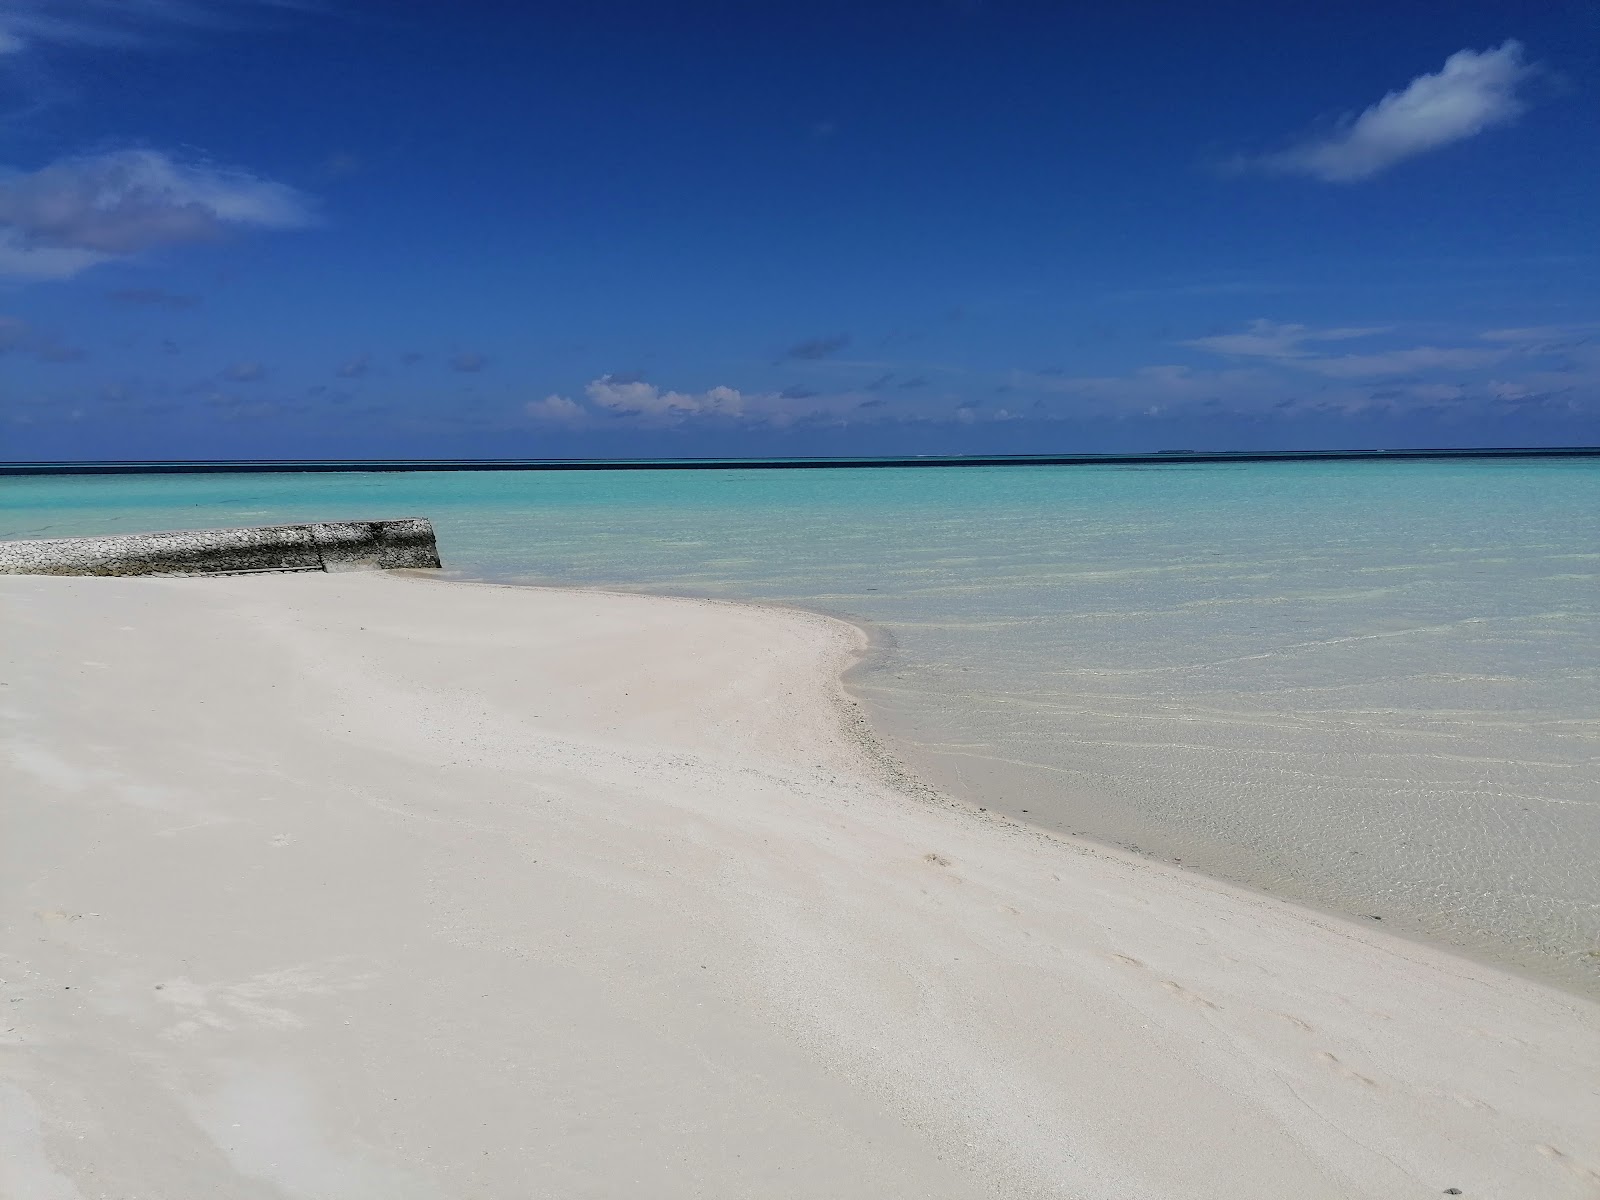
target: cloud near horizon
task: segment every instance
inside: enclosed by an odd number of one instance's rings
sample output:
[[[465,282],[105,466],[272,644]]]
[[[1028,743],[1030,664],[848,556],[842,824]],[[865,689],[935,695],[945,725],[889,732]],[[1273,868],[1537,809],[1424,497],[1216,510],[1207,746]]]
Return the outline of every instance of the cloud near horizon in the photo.
[[[675,391],[663,391],[655,385],[642,381],[618,381],[608,374],[588,384],[585,393],[591,404],[600,410],[625,415],[664,417],[695,415],[739,416],[743,408],[743,395],[735,389],[724,386],[717,386],[700,393],[683,393]]]
[[[1183,341],[1182,345],[1231,358],[1271,363],[1334,378],[1355,379],[1412,373],[1427,370],[1469,370],[1488,366],[1505,359],[1514,351],[1504,345],[1491,348],[1480,346],[1447,347],[1420,345],[1366,353],[1328,354],[1317,344],[1373,338],[1391,331],[1385,327],[1358,327],[1318,330],[1302,325],[1256,320],[1242,333],[1216,335]],[[1489,334],[1479,340],[1493,340]]]
[[[767,427],[1002,422],[1019,420],[1120,419],[1207,413],[1257,420],[1312,415],[1350,416],[1415,412],[1502,412],[1511,406],[1573,412],[1594,411],[1600,398],[1600,323],[1478,331],[1449,344],[1416,344],[1394,327],[1374,325],[1326,327],[1257,319],[1244,328],[1175,343],[1227,361],[1220,363],[1151,363],[1120,374],[1086,375],[1016,370],[992,378],[984,394],[1006,394],[1006,407],[973,401],[975,376],[953,389],[887,389],[874,392],[860,385],[838,393],[800,388],[750,392],[723,385],[696,392],[670,390],[631,376],[604,375],[590,382],[578,397],[554,394],[522,406],[527,418],[570,428],[598,428],[621,417],[652,428],[706,421]]]
[[[1078,415],[1166,415],[1195,410],[1253,418],[1278,415],[1399,413],[1424,411],[1483,412],[1539,406],[1549,411],[1600,412],[1600,323],[1480,331],[1455,345],[1395,344],[1397,330],[1385,327],[1314,327],[1256,319],[1242,331],[1186,340],[1176,344],[1229,360],[1220,366],[1176,363],[1147,365],[1119,375],[1073,376],[1042,372],[1011,372],[1006,390],[1052,397],[1034,407],[1062,414],[1055,406],[1065,400]],[[1369,342],[1351,353],[1329,353],[1331,346],[1348,342]]]
[[[1387,327],[1355,327],[1314,330],[1304,325],[1277,323],[1263,318],[1251,322],[1245,332],[1217,335],[1187,340],[1179,344],[1230,356],[1278,359],[1310,358],[1314,352],[1306,347],[1307,342],[1341,341],[1362,338],[1387,332]]]
[[[288,230],[306,227],[314,222],[310,200],[293,188],[238,170],[180,161],[155,150],[126,150],[62,159],[32,172],[0,169],[0,276],[27,279],[66,279],[103,262],[129,258],[154,248],[215,240],[234,229]]]
[[[1310,138],[1284,151],[1240,160],[1239,165],[1284,173],[1305,175],[1329,183],[1352,183],[1369,179],[1405,160],[1468,139],[1489,128],[1513,122],[1527,107],[1516,90],[1535,70],[1525,61],[1522,43],[1510,39],[1499,46],[1482,52],[1464,49],[1450,56],[1437,73],[1420,75],[1402,90],[1390,93],[1352,119],[1347,117],[1333,135]]]
[[[901,401],[891,406],[861,390],[821,393],[803,389],[752,392],[719,385],[696,393],[664,389],[648,381],[605,375],[586,384],[582,401],[556,393],[524,405],[524,413],[535,420],[568,425],[585,425],[618,418],[630,418],[651,426],[678,425],[690,420],[717,420],[781,427],[807,422],[839,425],[871,422],[1009,420],[1015,415],[1004,409],[980,409],[949,395],[930,402]]]

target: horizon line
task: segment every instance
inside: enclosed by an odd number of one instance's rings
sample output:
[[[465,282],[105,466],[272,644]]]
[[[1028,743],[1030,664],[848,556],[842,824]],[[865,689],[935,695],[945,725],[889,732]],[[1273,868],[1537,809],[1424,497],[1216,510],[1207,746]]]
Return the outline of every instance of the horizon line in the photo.
[[[1294,461],[1576,457],[1600,457],[1600,446],[1546,447],[1423,448],[1419,447],[1349,450],[1222,451],[1169,450],[1123,453],[920,455],[817,457],[596,458],[493,458],[428,459],[416,458],[310,459],[40,460],[0,461],[0,476],[95,474],[284,473],[558,470],[707,470],[1099,465]]]

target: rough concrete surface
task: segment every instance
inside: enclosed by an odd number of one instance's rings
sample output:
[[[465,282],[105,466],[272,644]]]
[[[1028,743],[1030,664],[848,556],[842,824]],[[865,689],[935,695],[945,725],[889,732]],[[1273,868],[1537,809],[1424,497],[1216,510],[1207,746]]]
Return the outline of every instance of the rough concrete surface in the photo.
[[[0,574],[93,575],[120,576],[154,574],[184,575],[287,571],[338,571],[403,568],[437,568],[441,566],[432,525],[425,517],[390,520],[321,522],[290,525],[131,534],[94,537],[0,541]]]

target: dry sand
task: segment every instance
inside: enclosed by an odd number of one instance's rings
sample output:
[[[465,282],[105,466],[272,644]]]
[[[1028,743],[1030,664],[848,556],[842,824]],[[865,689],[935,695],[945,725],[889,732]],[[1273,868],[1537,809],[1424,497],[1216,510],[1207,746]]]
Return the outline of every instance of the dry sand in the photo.
[[[820,616],[716,603],[321,574],[200,580],[4,578],[3,700],[8,729],[0,844],[0,1196],[22,1198],[784,1197],[1399,1198],[1460,1194],[1513,1200],[1600,1195],[1600,1008],[1538,984],[1196,875],[1042,833],[893,783],[843,698],[837,676],[859,650],[860,632]]]

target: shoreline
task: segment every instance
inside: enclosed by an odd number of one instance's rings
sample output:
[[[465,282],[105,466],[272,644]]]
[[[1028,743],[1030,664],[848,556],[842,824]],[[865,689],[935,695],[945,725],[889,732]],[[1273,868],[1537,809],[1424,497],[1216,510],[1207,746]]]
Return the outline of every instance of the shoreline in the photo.
[[[847,693],[863,706],[885,753],[905,776],[933,793],[944,793],[979,811],[991,811],[1059,838],[1169,866],[1230,885],[1248,893],[1364,927],[1371,921],[1382,922],[1383,933],[1600,1004],[1600,974],[1578,970],[1573,963],[1494,931],[1475,940],[1455,939],[1429,927],[1417,914],[1406,912],[1364,913],[1291,889],[1280,890],[1252,876],[1249,856],[1223,842],[1205,839],[1194,831],[1160,824],[1106,795],[1094,795],[1068,782],[1062,789],[1087,811],[1083,818],[1050,823],[1024,807],[1053,778],[1067,773],[1041,763],[1005,761],[979,755],[975,774],[989,779],[971,779],[959,764],[967,759],[958,749],[920,741],[906,725],[908,714],[868,694],[864,677],[887,668],[900,647],[890,631],[876,629],[867,618],[780,603],[775,605],[839,620],[861,629],[869,644],[862,658],[844,673],[842,681]],[[1007,797],[999,777],[1008,777],[1018,797]],[[1116,831],[1097,832],[1071,825],[1099,825]]]
[[[1052,824],[999,795],[999,788],[966,779],[958,769],[941,769],[935,758],[960,759],[953,751],[918,746],[909,730],[899,727],[906,715],[868,693],[865,676],[888,668],[900,645],[892,632],[859,615],[780,600],[710,597],[687,589],[515,582],[448,572],[437,581],[474,585],[651,597],[700,603],[746,606],[813,617],[850,626],[863,638],[862,654],[840,671],[843,702],[861,710],[854,717],[865,724],[887,779],[898,779],[910,793],[943,798],[973,813],[989,813],[1071,843],[1189,871],[1254,895],[1363,927],[1375,918],[1389,935],[1600,1004],[1600,978],[1573,970],[1563,961],[1510,941],[1488,938],[1473,942],[1452,940],[1433,931],[1410,913],[1365,914],[1256,882],[1245,869],[1231,869],[1225,864],[1235,849],[1219,842],[1207,842],[1191,831],[1166,828],[1118,809],[1114,800],[1076,790],[1071,793],[1094,813],[1086,821]],[[1037,787],[1054,769],[1036,763],[1006,763],[1024,787]],[[1071,823],[1121,825],[1119,835],[1069,828]],[[987,771],[995,773],[994,760],[984,760]]]
[[[1161,862],[893,788],[874,767],[875,737],[843,677],[866,637],[858,627],[808,610],[643,594],[378,576],[311,575],[179,580],[11,578],[0,583],[22,635],[5,646],[15,741],[7,846],[9,999],[0,1082],[0,1180],[21,1196],[74,1197],[77,1185],[140,1194],[236,1194],[242,1180],[328,1197],[638,1193],[666,1196],[1268,1196],[1589,1195],[1600,1181],[1600,1006],[1458,955]]]

